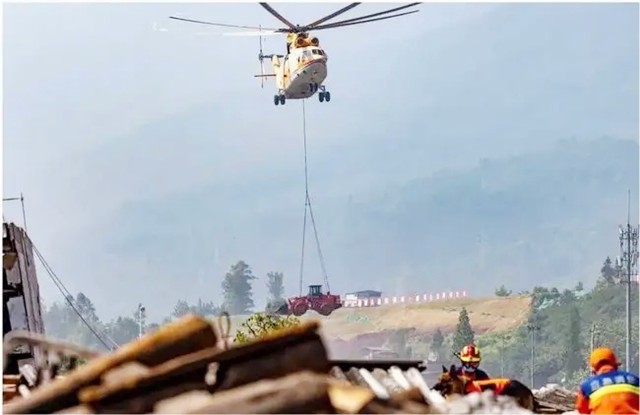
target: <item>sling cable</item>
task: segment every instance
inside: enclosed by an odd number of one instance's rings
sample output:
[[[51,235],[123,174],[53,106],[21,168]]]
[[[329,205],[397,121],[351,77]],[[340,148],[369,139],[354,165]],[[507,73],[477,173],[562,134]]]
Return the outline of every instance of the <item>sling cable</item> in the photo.
[[[305,247],[307,220],[307,211],[309,215],[314,233],[317,251],[322,271],[327,292],[330,292],[329,281],[323,254],[320,244],[309,191],[308,170],[307,144],[306,121],[306,114],[305,101],[303,98],[302,103],[303,137],[305,193],[304,211],[302,237],[301,258],[300,264],[299,295],[303,297],[303,283],[304,269]],[[322,293],[316,293],[320,295]]]

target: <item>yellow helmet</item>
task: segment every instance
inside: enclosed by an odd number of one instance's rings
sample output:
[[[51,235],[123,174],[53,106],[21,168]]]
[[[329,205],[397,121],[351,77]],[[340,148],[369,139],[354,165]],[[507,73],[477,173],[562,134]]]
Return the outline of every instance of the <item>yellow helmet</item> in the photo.
[[[470,344],[463,347],[459,355],[462,362],[471,363],[479,363],[481,360],[481,356],[480,349],[473,344]]]

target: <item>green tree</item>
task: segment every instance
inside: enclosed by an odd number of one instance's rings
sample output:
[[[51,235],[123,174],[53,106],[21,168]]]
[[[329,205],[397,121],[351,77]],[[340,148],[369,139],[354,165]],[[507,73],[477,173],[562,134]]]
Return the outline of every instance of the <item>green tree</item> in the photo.
[[[567,377],[573,377],[576,372],[582,368],[584,368],[584,363],[583,344],[581,340],[581,321],[578,307],[574,305],[569,309],[567,326],[565,332],[565,337],[563,354],[564,372]]]
[[[117,344],[122,345],[130,342],[136,339],[139,335],[139,325],[133,317],[118,317],[106,325],[106,332]]]
[[[70,341],[74,340],[77,335],[78,325],[81,321],[75,312],[65,300],[61,302],[55,302],[48,307],[43,312],[43,320],[45,327],[46,334],[58,339]]]
[[[100,319],[97,317],[95,307],[90,299],[85,295],[81,292],[79,292],[75,299],[75,304],[77,309],[85,319],[90,323],[96,324]]]
[[[471,326],[470,321],[467,310],[463,307],[459,315],[459,320],[454,334],[453,341],[452,345],[454,353],[458,353],[464,346],[469,344],[474,343],[475,334]]]
[[[104,350],[105,346],[100,339],[97,338],[95,334],[87,325],[87,324],[101,335],[100,337],[106,340],[103,335],[104,325],[97,315],[95,307],[89,297],[79,291],[75,298],[71,297],[69,298],[75,307],[75,311],[72,307],[68,306],[67,311],[70,316],[70,320],[74,329],[71,341],[85,346],[90,348]],[[78,316],[78,312],[82,317]]]
[[[611,260],[609,256],[607,256],[600,271],[600,275],[599,284],[604,285],[612,285],[616,284],[618,278],[619,272],[613,265]]]
[[[551,306],[556,305],[561,296],[561,294],[558,289],[554,287],[550,289],[543,287],[535,286],[532,293],[533,297],[533,306],[534,312],[547,307]]]
[[[240,261],[232,266],[230,270],[226,275],[222,283],[223,294],[224,298],[224,309],[233,315],[242,314],[247,314],[254,307],[254,303],[252,299],[252,292],[251,281],[255,279],[249,266],[244,261]]]
[[[576,295],[575,295],[574,291],[566,289],[565,289],[560,296],[558,300],[558,304],[561,305],[566,305],[573,304],[577,299]]]
[[[186,300],[178,300],[171,314],[173,316],[171,317],[179,318],[183,317],[185,315],[190,313],[190,307]]]
[[[215,316],[220,314],[221,309],[211,301],[203,301],[202,299],[198,299],[198,303],[192,309],[192,313],[203,317],[210,316]]]
[[[267,275],[267,286],[269,294],[268,302],[273,303],[282,302],[284,294],[283,275],[281,272],[269,272]]]
[[[252,315],[246,321],[242,323],[240,327],[235,334],[234,343],[240,344],[248,342],[255,339],[258,339],[276,331],[299,325],[300,321],[297,317],[291,316],[277,316],[259,312]]]
[[[507,290],[505,286],[503,285],[502,285],[497,289],[495,291],[495,295],[501,297],[506,297],[511,295],[512,293],[512,291],[511,290]]]
[[[214,316],[219,314],[220,308],[215,305],[212,301],[203,301],[202,299],[198,299],[198,303],[194,305],[189,304],[186,300],[179,300],[174,307],[174,309],[172,312],[172,317],[178,318],[182,317],[187,314],[193,314],[204,317],[209,316]]]

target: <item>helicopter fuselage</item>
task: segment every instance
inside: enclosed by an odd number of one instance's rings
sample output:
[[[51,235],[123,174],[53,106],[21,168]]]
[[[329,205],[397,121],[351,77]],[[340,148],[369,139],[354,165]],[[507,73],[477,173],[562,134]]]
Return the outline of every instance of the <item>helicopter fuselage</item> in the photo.
[[[396,13],[402,10],[419,5],[421,3],[413,3],[362,16],[335,22],[326,23],[362,3],[356,2],[348,5],[309,24],[303,25],[295,25],[278,13],[267,3],[261,1],[260,5],[287,27],[265,28],[259,26],[233,25],[173,16],[169,18],[195,23],[216,26],[258,30],[258,32],[245,32],[246,35],[260,35],[260,51],[258,57],[260,64],[261,74],[253,76],[261,79],[261,85],[264,86],[264,77],[276,77],[278,92],[273,98],[275,105],[284,105],[287,99],[303,99],[311,97],[318,91],[319,102],[327,102],[331,101],[331,95],[323,84],[327,75],[327,57],[322,49],[318,38],[310,35],[309,31],[331,29],[389,19],[419,12],[415,10]],[[263,34],[278,35],[287,33],[286,48],[285,56],[269,55],[262,55],[262,38]],[[271,56],[274,73],[264,74],[263,59]]]
[[[276,78],[276,82],[279,93],[283,95],[288,99],[303,99],[308,98],[314,95],[322,85],[327,76],[327,55],[321,47],[317,46],[309,46],[305,47],[292,48],[289,54],[283,57],[273,56],[272,61]]]

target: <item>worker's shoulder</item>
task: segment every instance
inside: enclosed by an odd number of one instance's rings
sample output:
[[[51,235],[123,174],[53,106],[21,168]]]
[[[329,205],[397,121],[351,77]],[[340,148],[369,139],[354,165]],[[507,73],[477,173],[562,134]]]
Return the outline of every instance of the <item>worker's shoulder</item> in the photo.
[[[610,378],[611,376],[616,383],[625,383],[630,384],[634,386],[640,386],[640,378],[635,374],[630,372],[624,371],[616,371],[611,373]]]
[[[591,376],[582,382],[580,386],[580,389],[586,396],[598,389],[605,386],[617,384],[627,384],[638,387],[640,383],[640,380],[637,375],[626,371],[614,370],[616,371],[610,371]]]

